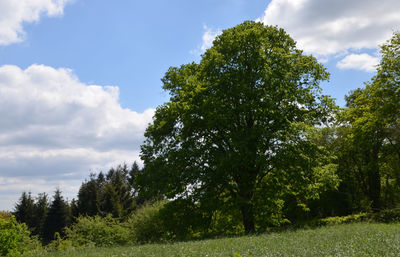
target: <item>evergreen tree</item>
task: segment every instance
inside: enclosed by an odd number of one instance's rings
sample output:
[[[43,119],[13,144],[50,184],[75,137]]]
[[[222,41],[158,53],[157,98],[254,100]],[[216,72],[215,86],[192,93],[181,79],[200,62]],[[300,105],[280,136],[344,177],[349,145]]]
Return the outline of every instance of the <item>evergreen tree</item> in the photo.
[[[105,216],[107,214],[112,214],[114,218],[119,218],[122,216],[123,210],[118,194],[114,186],[110,183],[109,183],[104,187],[104,191],[102,192],[101,201],[101,210]]]
[[[46,219],[49,206],[49,202],[48,197],[46,193],[40,193],[37,197],[34,206],[34,211],[35,229],[32,233],[38,235],[43,235],[43,229],[44,223]]]
[[[136,173],[137,175],[140,170],[139,166],[136,161],[135,161],[132,166],[130,172],[129,170],[129,175],[128,180],[129,184],[133,190],[135,187],[135,179]]]
[[[63,198],[59,189],[57,189],[53,197],[53,200],[48,211],[47,216],[44,223],[43,234],[43,239],[48,242],[54,239],[54,235],[57,231],[63,237],[63,229],[70,224],[70,220],[69,213],[69,209],[68,205]]]
[[[75,217],[76,219],[79,215],[78,204],[77,200],[76,200],[73,198],[70,204],[71,214],[72,219],[73,217],[73,222]]]
[[[35,230],[36,224],[35,225],[34,210],[34,200],[32,197],[30,191],[29,193],[23,192],[18,202],[15,207],[14,214],[18,222],[22,223],[26,223],[29,228],[31,231]]]
[[[77,210],[78,214],[81,215],[85,215],[94,216],[98,214],[99,212],[99,195],[100,187],[98,182],[95,178],[93,173],[92,175],[91,173],[89,181],[85,181],[81,186],[78,193]]]

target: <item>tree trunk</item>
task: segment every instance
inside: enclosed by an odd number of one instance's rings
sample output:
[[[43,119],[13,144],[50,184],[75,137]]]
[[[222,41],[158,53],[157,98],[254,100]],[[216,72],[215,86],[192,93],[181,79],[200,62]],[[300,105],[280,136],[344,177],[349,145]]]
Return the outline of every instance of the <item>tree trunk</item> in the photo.
[[[253,211],[253,207],[252,203],[248,202],[248,203],[242,205],[240,209],[241,209],[243,220],[243,224],[245,229],[245,233],[248,234],[255,232],[254,215]]]

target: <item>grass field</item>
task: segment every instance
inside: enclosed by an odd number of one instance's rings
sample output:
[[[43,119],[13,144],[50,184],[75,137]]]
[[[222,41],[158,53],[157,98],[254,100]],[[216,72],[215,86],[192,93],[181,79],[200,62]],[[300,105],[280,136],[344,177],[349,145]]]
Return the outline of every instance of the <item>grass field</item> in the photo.
[[[256,256],[396,256],[400,256],[400,224],[367,224],[360,223],[356,224],[338,225],[324,227],[313,229],[302,229],[293,231],[277,232],[258,235],[219,239],[165,244],[155,244],[109,248],[95,248],[65,252],[54,252],[42,256],[66,257],[73,256],[81,257],[86,256],[133,256],[137,257],[146,256],[163,256],[168,257],[177,256],[204,257],[219,256],[223,257],[228,256],[241,257]]]

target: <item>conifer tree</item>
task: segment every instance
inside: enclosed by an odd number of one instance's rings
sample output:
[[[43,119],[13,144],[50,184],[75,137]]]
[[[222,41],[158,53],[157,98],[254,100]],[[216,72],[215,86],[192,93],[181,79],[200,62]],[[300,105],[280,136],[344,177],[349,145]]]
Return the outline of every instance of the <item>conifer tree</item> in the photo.
[[[32,234],[41,235],[42,237],[42,234],[44,223],[46,219],[49,206],[49,202],[48,197],[46,193],[40,193],[37,197],[34,206],[34,213],[35,229]]]
[[[99,196],[100,186],[97,180],[94,176],[95,175],[91,173],[89,181],[85,181],[81,186],[79,190],[78,196],[77,207],[77,211],[79,215],[83,215],[94,216],[98,214],[99,214]]]
[[[43,239],[47,242],[51,241],[54,237],[54,235],[57,231],[63,237],[63,229],[70,223],[69,210],[68,205],[65,201],[61,193],[60,189],[57,189],[53,197],[53,200],[48,211],[46,219],[44,223],[43,234]]]
[[[34,213],[34,201],[32,197],[30,191],[29,193],[23,192],[18,202],[15,207],[14,214],[18,222],[22,223],[26,223],[30,230],[34,230],[35,226]]]

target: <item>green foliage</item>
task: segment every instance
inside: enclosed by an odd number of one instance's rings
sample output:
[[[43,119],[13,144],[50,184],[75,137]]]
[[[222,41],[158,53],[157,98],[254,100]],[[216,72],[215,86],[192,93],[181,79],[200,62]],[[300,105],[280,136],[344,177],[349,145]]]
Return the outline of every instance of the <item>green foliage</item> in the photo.
[[[30,193],[23,192],[18,202],[15,206],[14,212],[13,212],[18,222],[26,224],[33,235],[43,236],[44,221],[46,220],[48,208],[49,207],[48,198],[46,193],[41,193],[34,199]]]
[[[214,210],[218,210],[221,199],[228,199],[242,215],[243,226],[246,232],[253,232],[255,228],[255,193],[265,178],[272,174],[280,181],[285,179],[287,168],[298,177],[313,176],[314,169],[306,169],[302,160],[297,163],[304,171],[289,166],[280,167],[282,163],[295,161],[298,155],[291,152],[304,138],[305,130],[309,127],[326,121],[334,105],[332,100],[320,94],[319,83],[330,76],[314,57],[303,55],[302,51],[296,48],[295,42],[284,30],[254,22],[244,22],[236,27],[226,30],[213,42],[213,46],[203,55],[199,64],[194,63],[170,68],[163,79],[164,87],[170,94],[170,101],[157,108],[153,123],[147,129],[145,134],[146,140],[141,148],[145,169],[138,173],[137,184],[142,193],[146,193],[151,196],[165,195],[169,198],[185,197],[189,195],[193,201],[202,204],[206,202],[214,202]],[[294,180],[307,183],[310,178]]]
[[[168,237],[167,232],[160,214],[161,209],[166,205],[166,201],[159,201],[152,204],[145,204],[135,212],[132,215],[127,222],[131,230],[132,236],[136,242],[142,243],[157,242],[166,240]]]
[[[53,200],[49,208],[44,224],[43,239],[47,242],[51,241],[54,237],[56,232],[63,236],[64,234],[64,228],[70,224],[71,220],[69,207],[62,196],[61,192],[58,188],[53,196]]]
[[[370,216],[368,213],[357,213],[359,214],[355,214],[344,216],[329,217],[315,220],[308,223],[309,225],[314,226],[336,225],[343,224],[362,222],[368,221]]]
[[[53,240],[48,244],[46,245],[45,250],[48,252],[63,251],[70,250],[74,249],[72,242],[73,241],[62,239],[59,233],[57,231],[54,235],[54,240]]]
[[[400,209],[386,209],[384,210],[379,211],[381,212],[373,213],[371,216],[371,220],[376,222],[385,223],[399,223],[400,221]]]
[[[136,193],[135,186],[135,175],[140,169],[137,163],[135,161],[130,170],[126,164],[119,165],[115,168],[112,168],[104,175],[101,171],[96,178],[94,174],[91,174],[89,180],[86,180],[81,186],[79,190],[77,202],[77,212],[76,216],[83,215],[93,216],[97,215],[106,216],[111,213],[116,218],[126,219],[136,207],[144,202],[144,199],[139,198]]]
[[[49,206],[49,202],[48,197],[46,193],[42,193],[37,196],[34,206],[34,225],[32,229],[32,234],[41,236],[43,235],[44,227],[44,223],[47,217],[48,210]]]
[[[108,213],[112,214],[112,216],[116,218],[120,218],[122,215],[123,210],[118,193],[115,186],[113,184],[109,183],[104,186],[104,187],[101,193],[100,207],[103,213]]]
[[[90,181],[85,181],[81,186],[78,193],[77,209],[78,215],[86,215],[93,216],[98,214],[99,212],[99,205],[100,183],[95,179],[94,174],[91,174],[89,180]]]
[[[190,240],[190,239],[203,237],[207,232],[208,227],[209,223],[209,216],[205,215],[206,213],[200,208],[199,204],[195,204],[189,199],[177,199],[174,201],[165,202],[159,212],[159,218],[161,219],[163,228],[167,231],[165,234],[167,240]]]
[[[28,228],[29,228],[33,229],[35,225],[35,211],[34,200],[30,192],[29,193],[23,192],[18,202],[15,206],[14,214],[18,222],[27,224]]]
[[[110,215],[105,216],[107,217],[94,216],[94,217],[85,216],[81,216],[76,219],[76,222],[66,229],[65,233],[67,238],[75,247],[88,246],[96,246],[98,247],[105,246],[122,245],[127,243],[133,239],[130,236],[130,231],[127,226],[121,223]]]
[[[376,211],[385,206],[393,208],[396,204],[393,200],[397,198],[393,191],[400,188],[400,119],[398,113],[400,113],[400,74],[399,70],[400,64],[400,33],[395,33],[387,43],[381,46],[382,59],[377,69],[377,73],[365,87],[354,90],[346,98],[348,107],[344,112],[342,117],[347,131],[343,140],[345,144],[343,151],[348,155],[342,155],[344,167],[356,177],[355,185],[372,204],[371,207]],[[382,203],[382,199],[387,201]]]
[[[30,233],[25,223],[21,223],[23,224],[18,223],[14,217],[10,217],[8,220],[0,219],[0,256],[20,256],[24,253],[34,252],[41,248],[40,244],[36,238],[30,238]]]
[[[241,221],[241,214],[238,210],[234,210],[230,211],[226,210],[217,210],[213,212],[210,225],[208,229],[206,236],[219,236],[226,235],[224,236],[233,235],[239,235],[244,233],[244,229],[243,224]]]

